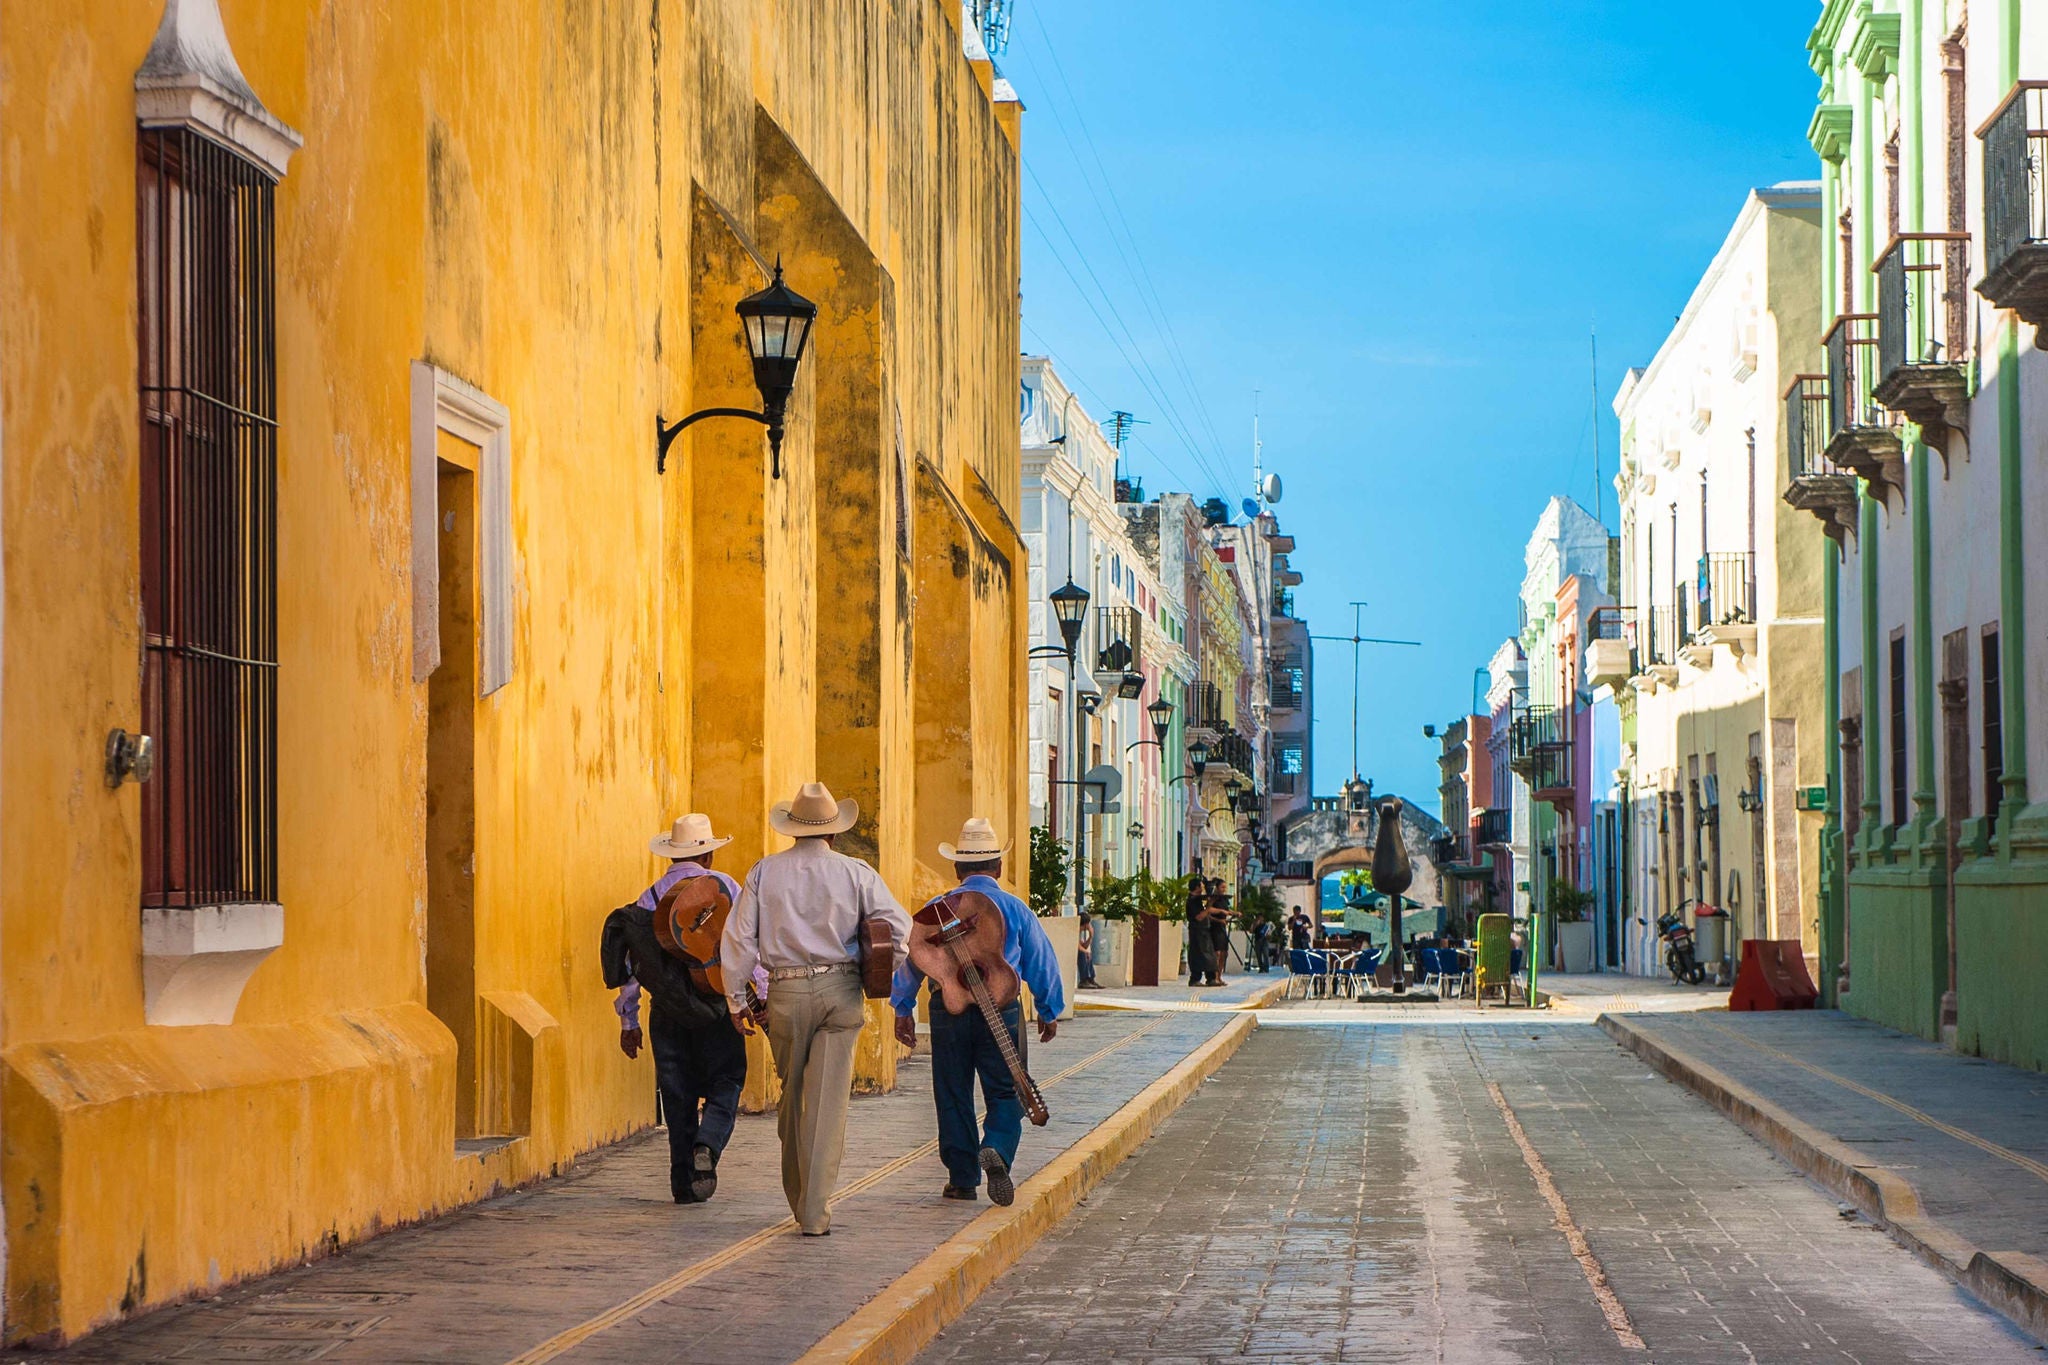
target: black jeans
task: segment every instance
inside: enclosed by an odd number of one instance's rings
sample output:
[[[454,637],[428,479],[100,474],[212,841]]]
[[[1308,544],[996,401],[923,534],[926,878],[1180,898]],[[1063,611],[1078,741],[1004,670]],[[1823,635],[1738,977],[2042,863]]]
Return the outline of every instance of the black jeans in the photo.
[[[690,1028],[677,1023],[662,1011],[657,1000],[649,1012],[648,1031],[670,1144],[672,1194],[681,1195],[689,1185],[692,1149],[701,1142],[717,1156],[730,1140],[747,1071],[745,1040],[728,1022]]]

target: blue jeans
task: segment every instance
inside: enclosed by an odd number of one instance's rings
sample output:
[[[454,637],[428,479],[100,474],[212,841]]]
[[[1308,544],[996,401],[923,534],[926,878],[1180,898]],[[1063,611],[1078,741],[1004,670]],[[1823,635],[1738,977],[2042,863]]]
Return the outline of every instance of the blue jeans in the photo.
[[[728,1024],[710,1024],[695,1028],[683,1026],[656,1001],[649,1013],[648,1030],[671,1152],[671,1194],[681,1195],[690,1177],[693,1146],[701,1144],[710,1148],[716,1159],[730,1140],[748,1068],[744,1038]]]
[[[1022,1130],[1023,1112],[1012,1077],[980,1009],[972,1007],[959,1016],[948,1014],[939,999],[931,998],[929,1012],[932,1049],[933,1091],[937,1113],[940,1154],[953,1185],[969,1189],[979,1187],[982,1177],[977,1154],[981,1146],[993,1148],[1007,1164],[1013,1164]],[[1000,1013],[1021,1057],[1026,1056],[1020,1003],[1014,1003]],[[977,1141],[974,1083],[978,1074],[987,1113]]]

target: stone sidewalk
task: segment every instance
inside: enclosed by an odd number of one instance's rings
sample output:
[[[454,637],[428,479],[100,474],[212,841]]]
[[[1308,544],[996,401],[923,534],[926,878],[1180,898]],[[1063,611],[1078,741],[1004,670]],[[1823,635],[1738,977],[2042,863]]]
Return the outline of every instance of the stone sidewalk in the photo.
[[[1234,1010],[1259,1007],[1277,998],[1287,979],[1287,972],[1277,968],[1265,974],[1242,970],[1227,975],[1223,987],[1189,987],[1184,979],[1172,980],[1153,987],[1113,986],[1100,990],[1076,991],[1072,998],[1075,1009],[1083,1013],[1101,1010]]]
[[[1667,975],[1648,977],[1612,973],[1582,974],[1542,973],[1537,988],[1550,999],[1551,1007],[1580,1012],[1590,1017],[1599,1014],[1690,1012],[1727,1009],[1729,987],[1678,985]]]
[[[1900,1241],[1945,1270],[2039,1337],[2048,1333],[2048,1075],[1961,1055],[1927,1041],[1833,1011],[1604,1015],[1599,1022],[1616,1040],[1712,1102],[1788,1160],[1888,1227]]]
[[[78,1362],[206,1361],[441,1362],[536,1365],[545,1360],[770,1364],[791,1361],[991,1206],[940,1200],[945,1173],[937,1157],[928,1060],[922,1052],[905,1063],[896,1092],[854,1102],[832,1238],[800,1239],[786,1216],[773,1116],[743,1117],[721,1166],[719,1194],[706,1206],[676,1206],[668,1199],[666,1138],[658,1130],[586,1157],[567,1175],[365,1243],[341,1255],[98,1333],[65,1351],[3,1359]],[[1069,1020],[1051,1045],[1030,1044],[1030,1064],[1053,1114],[1045,1129],[1027,1127],[1016,1170],[1019,1184],[1073,1145],[1233,1021],[1223,1011],[1116,1012]]]

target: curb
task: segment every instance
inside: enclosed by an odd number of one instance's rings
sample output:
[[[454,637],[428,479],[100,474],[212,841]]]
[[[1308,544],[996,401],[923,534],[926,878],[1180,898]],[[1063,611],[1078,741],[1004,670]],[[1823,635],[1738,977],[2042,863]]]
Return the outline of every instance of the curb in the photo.
[[[1909,1182],[1867,1154],[1802,1121],[1710,1065],[1616,1017],[1603,1013],[1594,1021],[1610,1037],[1667,1077],[1707,1100],[1787,1162],[1885,1228],[1903,1246],[1944,1273],[2038,1341],[2048,1341],[2048,1262],[2021,1251],[1983,1251],[1926,1215],[1917,1192]]]
[[[1073,1001],[1073,1009],[1079,1013],[1214,1012],[1230,1013],[1255,1010],[1269,1006],[1286,987],[1287,980],[1284,976],[1260,988],[1243,1000],[1233,1004],[1213,1003],[1197,999],[1189,1002],[1171,1001],[1136,1004],[1107,1002],[1099,1003],[1083,999]]]
[[[897,1365],[911,1360],[1139,1145],[1233,1054],[1258,1023],[1251,1013],[1239,1013],[1211,1038],[1018,1188],[1016,1204],[982,1214],[839,1325],[801,1357],[799,1365]]]

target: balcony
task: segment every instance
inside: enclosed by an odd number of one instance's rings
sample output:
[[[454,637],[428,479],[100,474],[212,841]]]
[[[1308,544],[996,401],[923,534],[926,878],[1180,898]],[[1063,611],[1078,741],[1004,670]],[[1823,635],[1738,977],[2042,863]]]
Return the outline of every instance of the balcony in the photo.
[[[1878,365],[1873,397],[1886,407],[1921,426],[1924,440],[1947,458],[1947,438],[1951,431],[1967,432],[1970,388],[1969,353],[1969,235],[1965,233],[1915,233],[1896,236],[1878,261]]]
[[[1098,632],[1097,670],[1105,672],[1119,674],[1135,670],[1139,664],[1143,622],[1143,614],[1134,606],[1115,606],[1103,609],[1097,614]]]
[[[1511,721],[1509,767],[1526,781],[1537,799],[1554,804],[1568,803],[1572,795],[1573,768],[1572,713],[1554,706],[1533,706]]]
[[[1636,623],[1634,610],[1617,607],[1604,607],[1595,610],[1589,619],[1586,658],[1586,680],[1589,686],[1619,685],[1637,672]]]
[[[1272,614],[1278,618],[1300,619],[1295,614],[1294,595],[1291,590],[1282,590],[1274,594],[1272,601]]]
[[[1220,767],[1241,776],[1247,781],[1256,781],[1254,749],[1249,740],[1234,732],[1224,732],[1212,745],[1208,771],[1213,771]]]
[[[1731,647],[1738,655],[1753,650],[1756,636],[1754,556],[1747,552],[1707,554],[1699,559],[1696,580],[1685,592],[1683,620],[1691,628],[1680,643],[1687,661],[1700,668],[1712,667],[1712,650],[1717,644]]]
[[[1486,809],[1479,812],[1474,837],[1477,848],[1506,847],[1512,842],[1512,810],[1504,809]]]
[[[1200,679],[1186,688],[1184,700],[1186,709],[1185,722],[1189,732],[1206,732],[1200,735],[1190,733],[1190,738],[1213,738],[1219,736],[1230,727],[1221,690],[1212,682]]]
[[[1976,291],[1996,307],[2015,310],[2026,322],[2048,326],[2048,195],[2043,176],[2048,176],[2048,81],[2024,81],[2017,84],[1977,134],[1983,142],[1983,166],[1986,269]]]
[[[1648,608],[1646,623],[1639,624],[1635,661],[1638,690],[1652,692],[1659,686],[1675,683],[1681,642],[1679,609],[1675,604]]]
[[[1797,376],[1784,395],[1789,481],[1783,495],[1784,501],[1796,509],[1809,512],[1821,522],[1825,534],[1839,544],[1856,532],[1860,498],[1856,476],[1837,467],[1825,454],[1829,406],[1827,376],[1808,374]]]
[[[1302,668],[1290,660],[1283,660],[1270,669],[1268,676],[1269,703],[1274,710],[1300,710],[1302,705],[1304,677]]]
[[[1878,500],[1888,502],[1891,492],[1904,490],[1904,462],[1898,415],[1873,397],[1878,367],[1877,314],[1844,314],[1837,317],[1822,340],[1827,356],[1828,437],[1823,453],[1836,467],[1866,479]]]
[[[1314,868],[1314,861],[1306,859],[1288,859],[1276,863],[1272,869],[1275,881],[1306,882],[1313,880]]]

